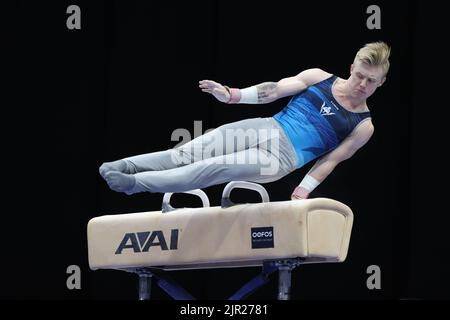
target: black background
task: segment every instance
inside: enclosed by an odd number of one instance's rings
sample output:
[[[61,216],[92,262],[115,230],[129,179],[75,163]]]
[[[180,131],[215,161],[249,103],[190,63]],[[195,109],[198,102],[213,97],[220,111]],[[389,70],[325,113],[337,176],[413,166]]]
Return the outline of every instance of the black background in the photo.
[[[172,148],[178,141],[171,141],[171,133],[179,127],[194,133],[194,121],[202,121],[203,131],[229,122],[252,117],[271,116],[285,106],[287,98],[265,105],[224,105],[198,90],[198,80],[210,79],[239,88],[294,75],[307,68],[319,67],[346,79],[356,51],[367,42],[382,40],[392,45],[391,68],[387,82],[368,101],[376,131],[370,142],[353,157],[340,165],[310,196],[332,198],[351,206],[355,216],[348,257],[344,263],[302,266],[293,273],[292,299],[444,299],[450,297],[448,227],[450,220],[446,206],[447,136],[443,129],[447,122],[446,73],[448,59],[445,47],[447,29],[443,5],[433,1],[229,1],[156,1],[12,1],[2,5],[1,34],[2,88],[3,192],[1,274],[0,299],[136,299],[136,275],[110,270],[90,271],[87,259],[86,225],[91,218],[104,214],[160,210],[162,194],[140,194],[129,196],[111,191],[97,172],[101,163],[133,155]],[[171,275],[196,297],[203,299],[224,299],[259,272],[258,268],[175,271]],[[278,181],[265,185],[273,201],[288,200],[292,191],[313,163]],[[66,28],[67,8],[72,3],[81,7],[81,31]],[[381,9],[381,30],[368,30],[366,7],[376,3]],[[82,290],[67,290],[68,265],[81,266]],[[366,268],[377,264],[381,269],[381,290],[368,290]],[[250,299],[272,299],[276,297],[277,282],[274,276],[268,285],[252,295]],[[174,199],[175,206],[198,206],[198,201],[188,196],[178,195]],[[223,185],[205,189],[213,205],[218,205]],[[243,191],[235,196],[238,201],[258,202],[257,195]],[[170,299],[162,290],[154,289],[153,298]]]

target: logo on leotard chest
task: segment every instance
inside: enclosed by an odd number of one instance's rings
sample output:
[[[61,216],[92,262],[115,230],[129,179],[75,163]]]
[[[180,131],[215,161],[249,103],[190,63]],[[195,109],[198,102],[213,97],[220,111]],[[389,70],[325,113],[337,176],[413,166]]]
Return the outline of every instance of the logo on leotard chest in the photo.
[[[321,115],[326,116],[335,115],[335,113],[331,112],[331,107],[326,106],[325,102],[324,102],[321,107],[320,112]]]

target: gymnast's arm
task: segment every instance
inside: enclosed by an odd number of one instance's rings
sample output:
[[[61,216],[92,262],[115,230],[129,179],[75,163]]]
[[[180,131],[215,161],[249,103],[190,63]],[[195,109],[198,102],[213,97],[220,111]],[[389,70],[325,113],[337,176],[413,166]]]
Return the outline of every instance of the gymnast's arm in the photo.
[[[266,82],[243,89],[231,88],[210,80],[203,80],[199,82],[199,86],[203,91],[211,94],[220,101],[226,103],[259,104],[264,104],[269,103],[281,98],[294,95],[303,91],[309,87],[332,75],[318,68],[308,69],[292,77],[285,78],[277,82]]]
[[[339,163],[353,156],[358,149],[365,145],[373,134],[374,128],[370,118],[366,119],[355,128],[351,134],[344,140],[341,143],[337,148],[318,159],[299,185],[294,191],[291,197],[292,200],[299,199],[306,199],[309,195],[334,169]]]

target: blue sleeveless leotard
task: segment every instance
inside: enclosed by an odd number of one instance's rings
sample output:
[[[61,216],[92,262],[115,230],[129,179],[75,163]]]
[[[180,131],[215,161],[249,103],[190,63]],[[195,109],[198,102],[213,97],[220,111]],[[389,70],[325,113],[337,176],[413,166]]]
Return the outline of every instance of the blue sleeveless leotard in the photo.
[[[359,113],[348,111],[337,102],[332,93],[332,87],[338,76],[334,75],[310,87],[293,97],[285,108],[274,116],[284,130],[292,144],[297,157],[297,168],[301,167],[310,161],[336,148],[354,129],[360,122],[370,117],[370,112],[365,112]]]

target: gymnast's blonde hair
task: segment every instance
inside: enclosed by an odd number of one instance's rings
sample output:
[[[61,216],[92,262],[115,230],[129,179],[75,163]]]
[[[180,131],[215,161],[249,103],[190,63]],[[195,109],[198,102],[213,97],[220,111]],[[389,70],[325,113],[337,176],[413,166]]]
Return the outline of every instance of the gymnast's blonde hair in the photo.
[[[358,51],[355,57],[354,61],[360,61],[369,65],[374,66],[381,66],[384,72],[384,77],[388,73],[390,65],[389,59],[390,55],[391,49],[385,42],[377,41],[379,42],[373,42],[367,44]]]

